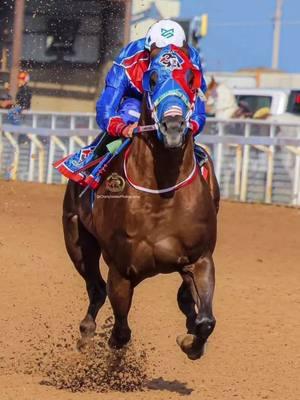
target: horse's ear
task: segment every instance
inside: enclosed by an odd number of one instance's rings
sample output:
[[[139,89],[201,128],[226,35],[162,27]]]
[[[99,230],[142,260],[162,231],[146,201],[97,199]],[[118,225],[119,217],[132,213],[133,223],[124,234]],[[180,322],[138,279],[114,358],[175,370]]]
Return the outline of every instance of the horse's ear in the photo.
[[[208,86],[208,90],[213,90],[217,85],[217,83],[213,75],[211,78],[211,80]]]
[[[187,57],[189,57],[190,53],[189,54],[189,49],[187,43],[184,43],[183,47],[180,48]]]

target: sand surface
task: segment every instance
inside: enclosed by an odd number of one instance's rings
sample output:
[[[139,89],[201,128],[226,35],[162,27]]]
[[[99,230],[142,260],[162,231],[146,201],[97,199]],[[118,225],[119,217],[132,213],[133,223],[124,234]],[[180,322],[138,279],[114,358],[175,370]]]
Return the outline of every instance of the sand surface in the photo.
[[[183,316],[177,308],[176,295],[181,279],[176,275],[160,276],[143,282],[136,290],[129,320],[133,333],[133,343],[128,356],[129,374],[139,374],[139,368],[147,370],[146,389],[126,393],[110,390],[106,393],[97,393],[93,390],[75,393],[43,384],[64,370],[69,374],[79,356],[75,348],[79,321],[83,318],[87,304],[84,282],[72,266],[64,247],[61,224],[61,209],[64,187],[0,181],[0,400],[84,400],[141,399],[145,400],[164,399],[242,399],[299,400],[300,394],[300,210],[282,207],[222,202],[219,218],[219,236],[215,257],[217,282],[214,303],[217,326],[209,341],[207,352],[200,361],[189,361],[176,345],[176,336],[185,332]],[[109,329],[111,311],[108,301],[98,315],[97,332],[91,358],[107,356],[108,349],[96,347],[104,341],[103,331]],[[104,373],[105,363],[99,361],[99,369]]]

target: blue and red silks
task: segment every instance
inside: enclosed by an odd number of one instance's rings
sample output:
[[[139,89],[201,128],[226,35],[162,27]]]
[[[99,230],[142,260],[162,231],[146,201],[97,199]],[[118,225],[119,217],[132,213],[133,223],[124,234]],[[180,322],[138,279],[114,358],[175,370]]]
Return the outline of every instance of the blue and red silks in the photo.
[[[85,147],[75,153],[55,162],[53,165],[55,169],[67,178],[84,186],[86,186],[84,182],[86,175],[83,171],[93,166],[97,162],[98,164],[99,160],[94,160],[94,150],[96,146],[93,142],[92,144]]]

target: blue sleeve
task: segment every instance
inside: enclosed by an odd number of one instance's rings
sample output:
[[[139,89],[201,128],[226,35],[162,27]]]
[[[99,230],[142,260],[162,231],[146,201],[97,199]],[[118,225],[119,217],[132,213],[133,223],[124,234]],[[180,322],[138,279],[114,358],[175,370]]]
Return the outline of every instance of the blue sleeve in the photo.
[[[202,76],[201,86],[200,88],[204,94],[205,92],[206,94],[207,88],[206,82],[205,80],[202,67],[201,60],[198,50],[191,46],[189,46],[190,48],[190,56],[193,62],[193,64],[197,66],[201,72]]]
[[[191,117],[191,119],[193,126],[193,133],[196,134],[200,133],[204,127],[206,121],[206,117],[205,104],[198,96],[195,103],[195,109]]]
[[[128,89],[129,83],[128,79],[126,75],[125,69],[118,65],[114,64],[110,70],[107,75],[105,87],[96,104],[96,120],[98,124],[101,129],[107,131],[113,135],[118,135],[123,127],[122,124],[122,120],[118,114],[117,111],[123,97]]]

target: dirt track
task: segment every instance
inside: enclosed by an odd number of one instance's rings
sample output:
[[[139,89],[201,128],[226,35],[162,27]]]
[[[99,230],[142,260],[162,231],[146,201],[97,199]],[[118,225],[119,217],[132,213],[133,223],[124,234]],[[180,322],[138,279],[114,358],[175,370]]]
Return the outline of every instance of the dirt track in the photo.
[[[205,358],[195,362],[189,361],[176,344],[176,336],[184,332],[184,318],[177,308],[176,295],[180,280],[176,275],[162,276],[146,281],[137,288],[130,316],[135,351],[145,348],[147,352],[150,386],[145,392],[123,393],[112,392],[106,393],[73,393],[38,384],[45,376],[27,368],[42,351],[46,363],[54,343],[63,343],[65,338],[73,344],[78,335],[78,323],[84,315],[87,303],[84,284],[73,268],[65,252],[60,222],[63,187],[53,186],[0,182],[0,390],[0,400],[48,400],[141,399],[145,400],[182,398],[210,400],[245,399],[298,400],[300,396],[300,288],[300,210],[269,206],[223,203],[219,219],[219,238],[215,259],[217,270],[217,284],[214,305],[218,325],[210,340]],[[98,331],[111,312],[107,303],[98,318]],[[150,308],[150,299],[155,306]]]

